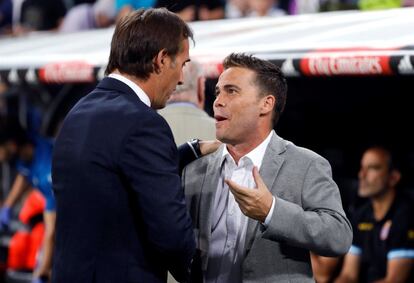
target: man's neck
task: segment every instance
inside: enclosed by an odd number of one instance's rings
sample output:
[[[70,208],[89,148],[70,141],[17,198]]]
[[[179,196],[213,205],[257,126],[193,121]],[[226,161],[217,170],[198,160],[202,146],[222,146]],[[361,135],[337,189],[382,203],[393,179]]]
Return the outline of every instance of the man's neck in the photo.
[[[396,196],[396,194],[395,189],[389,189],[386,193],[382,194],[371,199],[372,205],[373,207],[374,217],[376,221],[379,221],[383,219],[390,208]]]
[[[253,150],[258,146],[267,138],[271,131],[271,130],[261,133],[256,133],[257,135],[253,138],[245,142],[237,144],[226,144],[227,148],[228,151],[234,160],[237,165],[239,161],[243,156],[244,156]]]

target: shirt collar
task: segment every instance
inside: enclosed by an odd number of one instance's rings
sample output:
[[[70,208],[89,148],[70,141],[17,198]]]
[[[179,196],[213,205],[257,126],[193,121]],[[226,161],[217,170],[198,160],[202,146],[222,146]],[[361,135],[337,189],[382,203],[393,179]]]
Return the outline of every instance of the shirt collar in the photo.
[[[241,158],[239,159],[241,160],[247,157],[248,158],[252,161],[253,165],[260,169],[264,156],[266,150],[268,145],[269,145],[271,138],[273,135],[274,131],[272,130],[269,134],[264,141],[251,151]],[[234,163],[234,161],[227,149],[226,145],[223,150],[221,162],[222,163],[227,157],[232,159]]]
[[[149,107],[151,107],[151,102],[147,94],[135,83],[124,76],[120,74],[116,74],[112,73],[107,76],[116,79],[124,83],[130,87],[144,104],[145,104]]]

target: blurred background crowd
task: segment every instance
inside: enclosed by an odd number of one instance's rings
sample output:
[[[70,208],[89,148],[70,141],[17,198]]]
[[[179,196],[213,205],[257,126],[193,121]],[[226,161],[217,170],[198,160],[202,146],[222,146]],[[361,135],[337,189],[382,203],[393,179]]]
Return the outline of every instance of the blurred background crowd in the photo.
[[[289,96],[286,114],[282,118],[277,132],[298,144],[311,148],[329,160],[333,168],[333,175],[340,188],[344,208],[350,219],[361,217],[358,211],[371,202],[375,203],[375,192],[365,194],[361,184],[366,176],[366,166],[361,161],[366,149],[377,144],[387,148],[378,150],[386,160],[392,152],[394,165],[387,169],[382,178],[384,190],[401,193],[413,206],[414,184],[414,153],[412,149],[412,138],[408,138],[409,127],[402,125],[412,121],[409,108],[413,99],[409,97],[413,82],[413,76],[400,78],[361,78],[358,82],[353,78],[289,78]],[[31,282],[32,272],[39,268],[41,246],[47,232],[44,212],[50,209],[47,195],[40,193],[50,186],[50,162],[54,136],[67,112],[79,98],[93,88],[93,84],[47,85],[26,85],[17,87],[0,82],[0,272],[0,282]],[[160,0],[0,0],[0,37],[16,37],[38,31],[50,31],[59,33],[111,27],[119,18],[136,9],[151,7],[166,7],[187,21],[200,21],[247,17],[283,17],[293,15],[352,9],[369,10],[414,6],[414,0],[192,0],[177,1]],[[171,123],[177,144],[191,137],[207,139],[214,135],[214,121],[210,116],[216,78],[205,78],[197,65],[197,72],[192,68],[188,72],[185,84],[179,88],[162,114],[167,119],[177,119]],[[325,260],[313,255],[312,261],[317,282],[333,282],[340,274],[344,259]],[[176,110],[190,106],[210,124],[205,136],[201,133],[193,133],[198,130],[197,124],[186,127],[185,122],[193,122],[188,110]],[[396,216],[407,220],[413,216],[408,208]],[[371,282],[361,270],[356,270],[361,282]],[[409,236],[414,240],[414,229],[407,223]],[[375,248],[372,257],[388,256],[385,252],[375,253]],[[386,273],[385,260],[378,264],[384,269],[376,272]],[[398,169],[400,176],[396,181],[392,172]],[[354,232],[359,230],[359,220],[355,220]],[[413,268],[410,260],[408,272]],[[413,253],[407,258],[414,258]],[[381,225],[380,233],[384,233]]]
[[[226,0],[186,0],[180,1],[160,0],[29,0],[0,0],[0,34],[18,36],[27,32],[51,30],[58,32],[66,32],[107,27],[111,25],[118,19],[133,9],[153,7],[166,7],[175,12],[186,21],[197,21],[233,18],[270,16],[274,17],[322,12],[327,11],[356,9],[365,10],[383,9],[414,6],[414,0]]]

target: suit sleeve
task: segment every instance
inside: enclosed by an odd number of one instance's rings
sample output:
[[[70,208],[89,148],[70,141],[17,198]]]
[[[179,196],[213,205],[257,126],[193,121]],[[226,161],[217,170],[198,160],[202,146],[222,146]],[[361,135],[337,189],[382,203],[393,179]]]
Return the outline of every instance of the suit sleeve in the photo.
[[[330,165],[325,159],[318,157],[311,161],[304,176],[304,180],[302,188],[301,198],[302,206],[277,197],[272,217],[268,227],[264,232],[263,237],[273,240],[285,242],[293,246],[308,249],[322,256],[338,256],[344,254],[348,251],[352,241],[352,230],[351,225],[343,211],[338,187],[332,179]]]
[[[184,143],[178,147],[179,163],[179,174],[181,175],[183,171],[184,168],[193,161],[197,159],[197,157],[194,152],[190,145],[188,143]]]
[[[146,230],[147,239],[160,257],[160,261],[166,262],[170,271],[178,281],[186,280],[189,270],[189,266],[195,250],[195,244],[191,220],[186,208],[183,191],[181,187],[180,178],[178,174],[178,162],[177,149],[173,139],[171,131],[164,119],[157,114],[144,117],[130,134],[123,146],[124,148],[120,156],[121,170],[131,188],[137,204],[139,216],[146,227],[137,227]]]

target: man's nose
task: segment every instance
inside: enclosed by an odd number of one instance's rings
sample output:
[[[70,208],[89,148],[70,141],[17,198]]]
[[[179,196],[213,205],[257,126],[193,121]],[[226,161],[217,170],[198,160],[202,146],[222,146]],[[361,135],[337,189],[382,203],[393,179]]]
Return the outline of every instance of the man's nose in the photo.
[[[224,107],[225,105],[225,103],[222,96],[219,94],[218,94],[215,99],[214,104],[215,107]]]
[[[183,70],[181,70],[179,80],[177,84],[178,85],[182,85],[184,81],[184,74]]]

